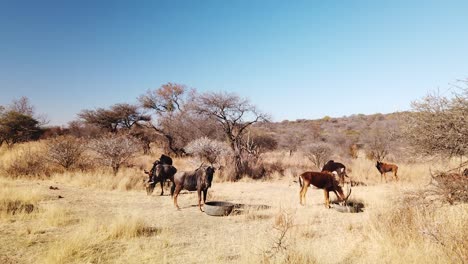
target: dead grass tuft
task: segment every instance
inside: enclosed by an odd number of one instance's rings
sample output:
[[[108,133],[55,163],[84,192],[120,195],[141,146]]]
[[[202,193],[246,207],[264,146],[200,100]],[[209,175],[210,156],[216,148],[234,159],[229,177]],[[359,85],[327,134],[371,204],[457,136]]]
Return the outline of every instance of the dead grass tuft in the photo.
[[[16,215],[29,214],[37,210],[39,201],[44,197],[36,190],[27,190],[20,188],[11,186],[7,187],[3,183],[4,187],[0,189],[0,217],[7,217],[12,215]]]

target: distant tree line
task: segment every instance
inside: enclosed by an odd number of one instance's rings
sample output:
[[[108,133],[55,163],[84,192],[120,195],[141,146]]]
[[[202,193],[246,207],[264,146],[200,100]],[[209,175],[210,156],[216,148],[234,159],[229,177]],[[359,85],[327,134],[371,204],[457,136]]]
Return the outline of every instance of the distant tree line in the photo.
[[[18,143],[48,138],[49,160],[65,169],[82,166],[86,150],[92,150],[99,158],[100,164],[110,167],[116,174],[123,163],[140,151],[147,154],[151,151],[151,144],[156,144],[164,149],[165,153],[177,156],[194,155],[210,163],[225,160],[234,167],[230,179],[235,180],[254,171],[264,174],[265,169],[254,169],[261,161],[261,154],[278,148],[291,153],[302,151],[317,168],[334,156],[356,158],[359,149],[363,150],[369,159],[382,160],[391,155],[401,158],[410,145],[419,153],[428,155],[457,156],[461,157],[467,153],[468,127],[466,118],[468,114],[468,81],[463,81],[450,97],[431,94],[414,102],[412,111],[402,113],[366,115],[356,115],[340,118],[327,117],[319,120],[302,120],[271,123],[268,117],[247,100],[234,94],[214,92],[199,93],[180,84],[168,83],[138,96],[136,104],[118,103],[107,108],[85,109],[78,114],[78,118],[64,127],[48,127],[44,117],[38,116],[27,98],[23,97],[6,106],[0,106],[0,145],[12,146]]]

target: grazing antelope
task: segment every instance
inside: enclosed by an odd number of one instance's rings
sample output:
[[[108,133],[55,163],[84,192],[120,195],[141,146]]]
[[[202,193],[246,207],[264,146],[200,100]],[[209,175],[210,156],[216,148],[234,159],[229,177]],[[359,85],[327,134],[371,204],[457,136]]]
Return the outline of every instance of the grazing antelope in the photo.
[[[387,182],[386,175],[384,175],[388,172],[393,172],[393,175],[398,182],[399,179],[397,175],[398,167],[398,166],[394,164],[379,162],[381,161],[377,161],[376,166],[377,170],[378,169],[381,174],[381,180],[382,182],[382,178],[385,177],[385,181]]]
[[[300,204],[305,206],[305,196],[308,188],[311,184],[316,187],[324,190],[325,204],[325,208],[330,208],[329,193],[331,191],[333,191],[339,200],[345,204],[351,193],[351,189],[349,184],[349,190],[347,196],[344,195],[342,187],[337,179],[337,173],[335,172],[331,173],[327,171],[323,172],[312,172],[308,171],[303,173],[299,177],[299,182],[301,187],[300,194]]]

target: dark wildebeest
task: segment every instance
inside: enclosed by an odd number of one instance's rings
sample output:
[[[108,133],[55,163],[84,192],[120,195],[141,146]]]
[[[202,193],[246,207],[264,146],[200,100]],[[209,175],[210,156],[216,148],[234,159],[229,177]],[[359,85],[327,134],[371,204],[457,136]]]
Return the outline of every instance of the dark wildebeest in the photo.
[[[164,193],[163,192],[164,182],[169,179],[174,185],[174,175],[176,174],[177,170],[174,166],[170,165],[162,164],[157,164],[152,171],[152,181],[149,181],[146,185],[147,195],[151,195],[154,189],[157,182],[159,182],[161,186],[161,197]]]
[[[172,165],[173,165],[173,162],[171,158],[170,157],[163,154],[162,154],[159,159],[159,163],[163,164]]]
[[[329,172],[333,172],[335,171],[338,175],[340,180],[340,184],[343,185],[345,180],[344,177],[348,177],[348,176],[346,172],[346,168],[344,164],[337,162],[332,161],[334,160],[330,160],[323,166],[322,171],[323,172],[327,171]]]
[[[207,202],[206,201],[207,191],[211,186],[212,181],[215,168],[211,166],[203,166],[203,165],[194,171],[183,172],[179,172],[174,175],[174,183],[171,189],[171,196],[173,194],[174,204],[177,209],[180,209],[177,203],[177,199],[178,195],[183,188],[189,191],[197,191],[198,195],[198,204],[200,211],[204,212],[201,207],[201,193],[203,193],[203,203]]]
[[[384,175],[388,172],[393,172],[393,174],[396,180],[398,181],[399,179],[397,175],[398,167],[397,165],[388,163],[385,163],[378,161],[377,160],[376,167],[379,171],[381,174],[381,180],[382,182],[382,178],[385,177],[385,181],[387,182],[386,175]]]
[[[302,173],[299,177],[299,182],[301,187],[300,194],[300,204],[305,206],[306,194],[309,185],[311,184],[316,187],[324,190],[325,202],[325,207],[330,208],[329,194],[330,190],[334,192],[340,202],[346,203],[351,193],[351,188],[349,187],[348,195],[344,195],[342,187],[339,182],[337,178],[337,173],[335,172],[332,173],[327,171],[323,172],[309,172],[311,171]]]
[[[146,184],[146,191],[149,196],[153,191],[158,181],[161,185],[161,195],[163,195],[163,186],[164,182],[168,179],[173,183],[173,177],[177,170],[176,168],[172,166],[173,160],[168,156],[162,154],[159,160],[156,160],[153,164],[153,166],[149,172],[145,170],[145,174],[148,174],[149,178]]]

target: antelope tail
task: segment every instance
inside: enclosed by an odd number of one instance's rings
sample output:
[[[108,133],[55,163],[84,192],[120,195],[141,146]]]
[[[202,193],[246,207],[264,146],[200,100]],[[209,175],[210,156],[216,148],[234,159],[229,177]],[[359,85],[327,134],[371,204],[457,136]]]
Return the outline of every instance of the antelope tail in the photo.
[[[303,186],[303,180],[301,176],[299,176],[299,182],[301,189]]]

